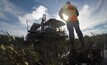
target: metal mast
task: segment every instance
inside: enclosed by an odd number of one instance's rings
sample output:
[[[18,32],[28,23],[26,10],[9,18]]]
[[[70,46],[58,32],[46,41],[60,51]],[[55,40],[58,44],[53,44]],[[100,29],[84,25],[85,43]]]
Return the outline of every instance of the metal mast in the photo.
[[[44,24],[46,21],[46,14],[43,14],[41,25],[41,32],[44,32]]]

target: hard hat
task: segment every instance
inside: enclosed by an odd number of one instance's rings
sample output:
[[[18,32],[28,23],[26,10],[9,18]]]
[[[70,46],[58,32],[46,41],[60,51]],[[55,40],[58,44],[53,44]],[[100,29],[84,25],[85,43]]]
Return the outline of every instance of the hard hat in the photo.
[[[66,4],[70,4],[70,2],[68,1],[66,1]]]

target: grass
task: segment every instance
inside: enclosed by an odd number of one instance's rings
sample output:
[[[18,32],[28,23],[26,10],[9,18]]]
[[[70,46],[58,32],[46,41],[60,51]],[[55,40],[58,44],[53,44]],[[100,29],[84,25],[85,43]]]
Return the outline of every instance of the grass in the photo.
[[[0,65],[61,65],[63,63],[64,65],[64,62],[67,62],[69,58],[68,56],[68,52],[70,49],[70,43],[69,45],[68,41],[56,41],[52,43],[42,43],[44,42],[39,43],[35,43],[29,42],[30,43],[25,42],[23,37],[16,37],[12,36],[7,33],[8,34],[2,35],[4,34],[0,34]],[[90,49],[94,48],[92,49],[105,48],[100,45],[105,45],[103,44],[107,43],[107,34],[102,34],[100,35],[93,35],[92,37],[86,36],[84,37],[85,41],[85,45],[87,49],[92,48]],[[78,48],[79,44],[78,38],[76,41],[75,48],[79,49]]]

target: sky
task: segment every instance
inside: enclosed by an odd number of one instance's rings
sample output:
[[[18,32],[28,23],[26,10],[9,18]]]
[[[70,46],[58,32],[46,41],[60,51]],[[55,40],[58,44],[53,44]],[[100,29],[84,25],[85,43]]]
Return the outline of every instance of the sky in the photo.
[[[62,21],[59,16],[58,13],[60,9],[65,3],[68,0],[0,0],[0,33],[2,33],[1,29],[2,30],[5,31],[7,30],[10,35],[21,36],[26,36],[27,32],[27,26],[26,21],[27,21],[29,26],[28,26],[30,30],[30,26],[34,23],[41,23],[41,19],[43,14],[46,14],[47,18],[47,20],[51,18],[57,19]],[[71,3],[72,4],[77,7],[77,8],[79,12],[79,16],[78,16],[80,27],[82,31],[84,36],[87,35],[89,35],[90,37],[91,33],[89,32],[93,32],[95,34],[100,34],[107,33],[107,8],[106,3],[107,5],[107,0],[69,0]],[[67,31],[66,26],[64,26],[66,30],[67,34],[69,32]]]

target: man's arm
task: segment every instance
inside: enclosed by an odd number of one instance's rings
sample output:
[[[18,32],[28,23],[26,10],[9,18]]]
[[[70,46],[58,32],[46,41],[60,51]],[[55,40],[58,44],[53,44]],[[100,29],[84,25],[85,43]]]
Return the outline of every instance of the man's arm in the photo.
[[[77,16],[79,16],[79,13],[76,7],[75,6]]]
[[[61,8],[59,12],[59,16],[60,16],[62,20],[63,18],[63,14],[62,16],[63,12],[63,8]]]

